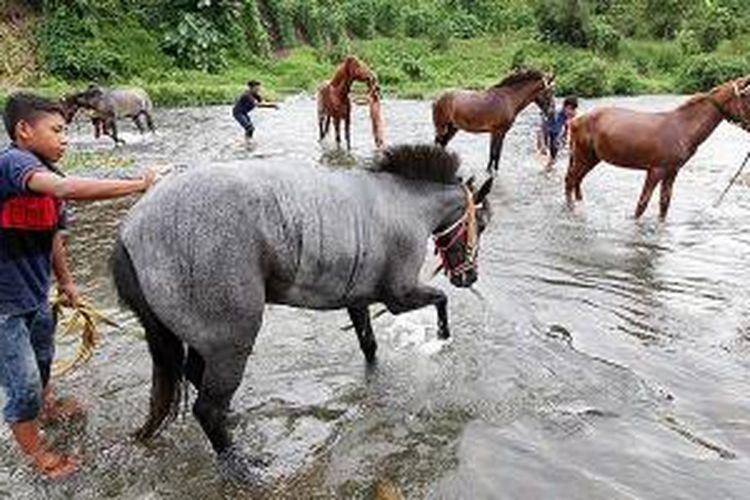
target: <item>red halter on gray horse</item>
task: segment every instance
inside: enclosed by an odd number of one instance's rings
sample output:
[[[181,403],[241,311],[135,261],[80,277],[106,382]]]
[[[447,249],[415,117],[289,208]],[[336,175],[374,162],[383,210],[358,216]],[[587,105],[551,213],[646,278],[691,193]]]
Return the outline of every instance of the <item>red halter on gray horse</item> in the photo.
[[[750,75],[718,85],[707,93],[696,94],[676,109],[669,112],[654,113],[640,112],[610,107],[597,109],[575,119],[571,123],[571,156],[565,183],[567,203],[572,206],[574,194],[578,201],[582,200],[581,181],[601,160],[622,167],[648,171],[635,212],[635,217],[639,218],[645,210],[656,186],[661,182],[660,205],[660,218],[665,219],[669,208],[674,181],[679,170],[694,154],[700,144],[704,142],[722,121],[727,120],[750,132]]]

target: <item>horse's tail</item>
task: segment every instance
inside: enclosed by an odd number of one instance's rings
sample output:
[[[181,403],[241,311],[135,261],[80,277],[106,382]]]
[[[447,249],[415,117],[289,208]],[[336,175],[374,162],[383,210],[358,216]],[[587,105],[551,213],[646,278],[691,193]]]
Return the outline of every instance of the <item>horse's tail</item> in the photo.
[[[179,338],[165,326],[150,307],[144,295],[131,259],[119,236],[115,243],[110,263],[117,292],[119,296],[132,311],[136,314],[145,330],[146,337],[153,364],[153,374],[149,417],[143,426],[137,431],[136,436],[139,440],[146,440],[156,435],[177,416],[179,408],[184,367],[185,349]]]

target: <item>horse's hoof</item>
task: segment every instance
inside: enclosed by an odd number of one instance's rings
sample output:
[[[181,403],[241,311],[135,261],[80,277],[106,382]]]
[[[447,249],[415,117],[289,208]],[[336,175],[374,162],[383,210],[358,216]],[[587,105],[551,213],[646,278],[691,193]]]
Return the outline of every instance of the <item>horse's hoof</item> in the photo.
[[[218,456],[220,473],[224,478],[239,482],[257,484],[261,482],[261,468],[268,465],[268,461],[258,457],[253,457],[234,446],[232,446],[219,454]]]
[[[439,330],[437,335],[439,340],[446,340],[450,338],[450,332],[448,328],[444,328]]]

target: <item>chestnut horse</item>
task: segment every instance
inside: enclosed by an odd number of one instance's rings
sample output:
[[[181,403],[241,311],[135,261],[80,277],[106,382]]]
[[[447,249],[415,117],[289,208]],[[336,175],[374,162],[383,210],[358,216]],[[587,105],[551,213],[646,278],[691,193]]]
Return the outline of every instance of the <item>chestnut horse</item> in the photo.
[[[433,120],[435,131],[435,142],[445,147],[459,129],[474,133],[490,132],[491,137],[489,162],[487,168],[490,172],[498,168],[504,137],[513,124],[516,116],[532,102],[536,103],[543,113],[550,115],[554,109],[554,92],[553,87],[554,75],[548,75],[536,70],[526,70],[513,73],[494,86],[483,91],[452,90],[441,95],[433,104]]]
[[[332,79],[319,87],[317,94],[319,137],[322,141],[327,134],[332,120],[334,124],[337,146],[341,143],[340,130],[340,122],[344,121],[347,149],[351,149],[350,133],[351,111],[351,103],[349,95],[353,81],[365,82],[370,93],[377,92],[377,81],[375,76],[367,66],[357,58],[349,55],[337,68]],[[378,141],[379,132],[375,129],[376,146]]]
[[[582,200],[581,183],[586,174],[602,161],[626,168],[647,170],[647,174],[635,212],[635,218],[639,218],[645,210],[656,186],[661,182],[660,203],[660,219],[665,219],[669,208],[674,181],[679,170],[693,155],[700,144],[706,140],[722,120],[730,121],[750,132],[750,75],[742,78],[723,83],[708,92],[695,95],[673,111],[657,113],[647,113],[609,107],[592,111],[573,120],[571,124],[571,153],[569,166],[565,181],[565,191],[568,204],[572,207],[574,194],[578,201]]]

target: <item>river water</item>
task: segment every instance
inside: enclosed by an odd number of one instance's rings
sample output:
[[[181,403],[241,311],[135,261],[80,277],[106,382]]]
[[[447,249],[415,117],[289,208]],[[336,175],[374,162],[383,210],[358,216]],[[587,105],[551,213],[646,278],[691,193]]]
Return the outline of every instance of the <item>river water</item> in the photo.
[[[453,339],[447,343],[435,341],[436,319],[432,308],[397,317],[386,315],[373,322],[380,348],[378,369],[367,371],[344,311],[324,313],[270,306],[242,385],[233,402],[232,422],[237,441],[267,461],[260,484],[240,485],[223,479],[204,435],[188,410],[148,447],[134,443],[129,434],[144,420],[148,403],[151,364],[143,337],[131,315],[118,307],[107,270],[107,259],[119,219],[135,199],[74,205],[69,247],[74,273],[83,294],[122,324],[122,330],[107,329],[93,361],[57,382],[58,392],[78,397],[88,405],[88,420],[48,430],[48,437],[62,449],[79,454],[83,470],[68,481],[52,484],[39,479],[21,461],[4,426],[0,443],[0,496],[71,498],[303,498],[316,497],[371,498],[379,491],[398,491],[406,498],[747,498],[750,487],[750,310],[748,306],[750,273],[750,201],[747,178],[741,179],[717,209],[711,206],[746,153],[746,134],[723,123],[678,176],[668,222],[658,223],[658,192],[640,223],[631,218],[645,173],[599,165],[583,183],[585,202],[570,213],[563,203],[564,160],[551,175],[543,175],[533,147],[539,113],[532,107],[520,116],[505,142],[499,177],[491,196],[495,217],[481,240],[479,296],[453,287],[441,276],[435,282],[448,293]],[[281,161],[303,168],[355,168],[373,153],[366,108],[355,109],[352,156],[338,152],[331,142],[317,144],[314,100],[304,96],[287,99],[279,111],[258,110],[256,142],[248,147],[226,106],[157,111],[157,135],[140,137],[129,124],[123,124],[126,145],[113,154],[133,163],[131,170],[153,163],[188,167],[210,161]],[[386,101],[383,108],[389,142],[423,142],[433,138],[428,101]],[[488,137],[459,133],[450,146],[461,155],[465,171],[483,175],[488,153]],[[582,101],[582,110],[611,103],[643,110],[668,110],[684,99],[678,95]],[[88,123],[71,127],[72,151],[110,151],[109,139],[93,140]]]

